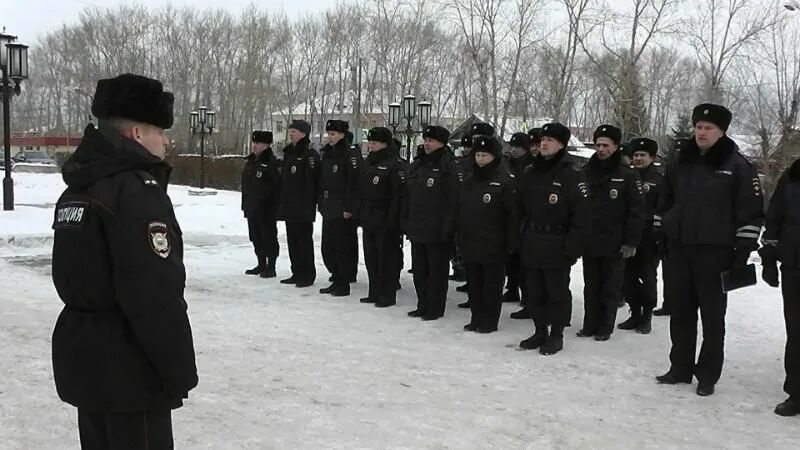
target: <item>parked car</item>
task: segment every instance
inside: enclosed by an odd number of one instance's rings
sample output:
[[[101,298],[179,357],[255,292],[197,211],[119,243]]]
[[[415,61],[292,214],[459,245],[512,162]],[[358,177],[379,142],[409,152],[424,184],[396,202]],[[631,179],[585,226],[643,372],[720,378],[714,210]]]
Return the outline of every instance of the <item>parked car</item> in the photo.
[[[57,165],[56,161],[51,158],[47,153],[43,151],[31,150],[24,150],[19,152],[12,158],[14,162],[19,163],[31,163],[49,165]]]

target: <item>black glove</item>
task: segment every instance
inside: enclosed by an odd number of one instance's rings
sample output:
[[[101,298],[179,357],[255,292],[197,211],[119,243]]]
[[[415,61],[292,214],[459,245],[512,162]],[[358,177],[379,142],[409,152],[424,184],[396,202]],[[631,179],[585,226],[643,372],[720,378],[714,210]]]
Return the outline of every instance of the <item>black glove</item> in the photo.
[[[758,250],[762,260],[762,278],[770,287],[779,287],[779,279],[777,263],[777,252],[775,247],[771,245],[767,245]]]

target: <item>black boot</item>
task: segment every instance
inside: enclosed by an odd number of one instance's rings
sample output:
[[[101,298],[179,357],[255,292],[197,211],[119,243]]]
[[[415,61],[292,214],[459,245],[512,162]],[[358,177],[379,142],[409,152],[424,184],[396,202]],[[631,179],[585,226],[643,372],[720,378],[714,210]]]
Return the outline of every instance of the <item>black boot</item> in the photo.
[[[637,333],[642,334],[649,334],[651,331],[652,311],[645,309],[642,315],[642,317],[636,329]]]
[[[696,390],[697,395],[703,397],[713,395],[715,391],[715,386],[712,384],[698,383]]]
[[[468,309],[470,308],[470,304],[468,299],[466,302],[463,302],[457,305],[458,308],[464,309]]]
[[[548,332],[546,324],[540,322],[535,325],[535,333],[530,337],[520,342],[519,347],[525,350],[532,350],[540,348],[546,341],[548,337]]]
[[[786,417],[796,416],[796,415],[800,414],[800,402],[793,397],[790,397],[783,402],[777,405],[774,411],[775,414]]]
[[[531,313],[529,309],[527,307],[523,307],[521,310],[514,312],[510,314],[510,318],[515,319],[531,319]]]
[[[563,349],[563,327],[552,326],[551,331],[546,340],[539,350],[542,355],[551,355],[555,354],[559,352]]]
[[[325,288],[322,288],[318,291],[322,294],[331,294],[334,290],[336,288],[336,284],[334,283],[332,283],[332,284]]]
[[[349,283],[340,283],[338,284],[334,284],[333,290],[329,293],[335,297],[342,297],[350,295],[350,287]]]
[[[631,307],[631,315],[628,319],[617,325],[617,328],[623,330],[633,330],[637,328],[641,321],[641,313],[639,307]]]
[[[662,307],[663,308],[659,308],[653,311],[653,315],[656,316],[670,316],[671,314],[672,313],[668,310]]]
[[[379,297],[376,301],[374,306],[377,308],[383,308],[390,307],[396,305],[396,300],[391,300],[383,297]]]
[[[280,280],[280,283],[283,284],[296,284],[297,280],[297,279],[293,274],[292,276],[286,279]]]
[[[457,286],[455,290],[458,292],[460,292],[464,293],[468,292],[468,284],[464,284],[460,286]]]
[[[406,314],[410,317],[422,317],[425,313],[419,309],[415,309],[415,310],[409,312]]]
[[[360,299],[360,303],[376,303],[376,300],[370,297],[365,297]]]
[[[659,384],[668,384],[672,385],[679,384],[691,384],[692,380],[692,375],[683,375],[676,373],[671,369],[666,373],[655,378]]]
[[[257,266],[254,267],[245,271],[245,274],[250,275],[259,275],[266,269],[265,260],[261,258],[258,258],[258,262]]]
[[[260,273],[260,277],[263,278],[272,278],[276,277],[275,264],[275,258],[269,258],[266,266],[262,272]]]

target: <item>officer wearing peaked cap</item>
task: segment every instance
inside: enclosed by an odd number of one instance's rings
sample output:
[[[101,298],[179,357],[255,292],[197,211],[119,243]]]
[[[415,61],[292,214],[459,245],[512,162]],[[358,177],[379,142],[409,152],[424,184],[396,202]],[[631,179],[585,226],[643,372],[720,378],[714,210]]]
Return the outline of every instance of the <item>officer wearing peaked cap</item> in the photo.
[[[634,330],[642,334],[648,334],[651,330],[651,323],[652,313],[657,301],[657,269],[659,262],[657,237],[653,234],[653,215],[663,188],[663,177],[653,164],[658,152],[658,144],[653,140],[646,138],[637,138],[628,143],[627,147],[631,155],[634,168],[640,175],[645,202],[644,217],[644,226],[641,239],[634,256],[625,261],[625,280],[623,290],[624,296],[627,300],[631,311],[631,317],[617,326],[621,329]]]
[[[591,190],[592,216],[591,238],[583,258],[584,292],[584,315],[583,326],[578,333],[578,337],[593,337],[598,341],[608,340],[614,329],[618,303],[622,296],[625,260],[635,255],[644,224],[644,202],[639,175],[620,160],[622,155],[620,149],[621,129],[611,125],[600,125],[593,134],[596,152],[584,167],[584,174]]]
[[[535,327],[535,334],[519,343],[522,349],[539,349],[541,354],[551,355],[563,350],[563,329],[570,323],[572,297],[569,288],[571,268],[582,254],[588,240],[591,223],[591,209],[588,189],[582,174],[574,168],[572,160],[566,149],[570,138],[570,130],[559,122],[543,126],[540,154],[535,157],[534,163],[527,167],[517,184],[521,206],[522,227],[523,233],[521,246],[522,262],[526,271],[525,278],[528,288],[529,304]]]
[[[763,220],[763,201],[760,183],[756,170],[739,152],[737,146],[726,134],[732,118],[731,112],[723,106],[712,104],[700,104],[693,110],[694,137],[668,167],[665,176],[664,195],[655,218],[666,236],[668,246],[666,263],[669,273],[667,290],[671,296],[670,336],[672,343],[669,372],[657,377],[658,382],[668,384],[691,383],[693,375],[698,381],[697,394],[702,396],[712,395],[721,374],[724,358],[725,315],[728,295],[723,290],[721,273],[731,270],[735,273],[745,271],[749,255],[756,247]],[[696,358],[698,307],[701,313],[703,331],[702,348]]]
[[[362,158],[360,152],[351,148],[346,136],[349,130],[349,124],[342,120],[329,120],[326,125],[328,143],[321,151],[322,155],[319,186],[319,210],[323,218],[322,237],[321,247],[324,264],[331,274],[332,283],[329,287],[321,289],[319,293],[326,293],[335,296],[346,296],[350,294],[350,283],[355,281],[358,248],[357,241],[357,221],[359,202],[359,174]]]
[[[314,255],[313,226],[316,217],[317,193],[320,161],[318,152],[310,146],[309,134],[312,126],[303,120],[293,120],[288,127],[288,136],[290,143],[282,149],[284,155],[281,176],[280,199],[278,209],[278,219],[285,221],[287,248],[291,263],[292,276],[280,281],[284,284],[292,284],[300,288],[313,285],[316,277],[316,268]]]
[[[173,94],[164,90],[160,81],[133,74],[126,74],[98,81],[91,112],[98,118],[98,127],[88,126],[79,145],[62,169],[67,188],[55,204],[52,274],[57,293],[65,305],[56,322],[52,340],[52,357],[56,390],[62,400],[78,408],[78,424],[82,448],[173,448],[171,410],[179,407],[198,382],[192,334],[184,298],[185,275],[181,230],[166,191],[170,168],[164,160],[167,139],[164,131],[173,125]]]
[[[450,134],[446,128],[432,125],[427,127],[423,133],[423,153],[416,158],[409,169],[407,181],[407,198],[403,214],[404,230],[412,243],[412,257],[413,277],[417,298],[417,308],[408,314],[412,317],[420,317],[424,320],[436,320],[444,315],[448,284],[448,263],[453,237],[444,226],[448,215],[448,210],[458,182],[455,176],[454,163],[447,145]]]
[[[271,131],[253,131],[251,136],[252,144],[251,154],[247,158],[243,168],[241,189],[242,197],[242,210],[247,219],[249,236],[254,248],[257,258],[257,266],[244,272],[250,275],[258,275],[264,278],[272,278],[276,276],[275,264],[279,251],[277,232],[277,209],[279,197],[281,160],[275,157],[271,147],[273,136]]]

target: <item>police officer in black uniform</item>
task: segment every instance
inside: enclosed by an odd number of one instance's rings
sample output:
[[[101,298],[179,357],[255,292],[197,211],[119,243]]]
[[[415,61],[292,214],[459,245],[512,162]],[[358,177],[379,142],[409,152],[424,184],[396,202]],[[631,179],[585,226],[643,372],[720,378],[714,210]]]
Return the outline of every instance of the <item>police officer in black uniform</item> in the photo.
[[[726,107],[713,104],[700,104],[693,110],[694,138],[668,167],[665,176],[663,200],[658,209],[668,247],[666,264],[669,269],[668,290],[672,291],[670,330],[672,345],[670,356],[671,367],[666,374],[657,377],[658,382],[668,384],[691,383],[693,375],[698,379],[697,394],[701,396],[712,395],[721,374],[724,358],[725,319],[727,296],[722,287],[721,274],[732,269],[736,272],[744,270],[751,252],[756,248],[763,218],[763,203],[760,184],[755,168],[740,154],[736,144],[725,135],[733,115]],[[696,361],[697,325],[697,311],[699,307],[703,330],[702,346]]]
[[[462,182],[453,199],[451,226],[455,226],[467,273],[470,303],[472,313],[471,322],[463,327],[467,331],[475,331],[479,333],[490,333],[497,330],[501,309],[501,298],[506,265],[510,254],[517,250],[519,234],[518,211],[514,178],[502,166],[502,146],[495,137],[476,135],[473,139],[473,166],[468,177]]]
[[[323,218],[322,237],[321,247],[324,264],[331,274],[332,280],[331,285],[319,291],[324,294],[330,294],[337,297],[350,295],[350,282],[353,281],[356,262],[357,244],[357,224],[356,220],[359,204],[358,190],[359,184],[359,171],[362,159],[361,154],[353,149],[345,137],[349,127],[348,122],[341,120],[329,120],[326,124],[328,143],[321,151],[322,156],[321,163],[319,189],[319,210]]]
[[[591,237],[583,258],[584,290],[584,317],[582,329],[576,334],[580,337],[593,337],[597,341],[607,341],[614,330],[618,302],[621,298],[624,276],[624,260],[634,256],[641,237],[644,221],[644,203],[639,175],[632,169],[621,162],[622,152],[618,150],[622,131],[613,125],[600,125],[593,134],[596,152],[583,169],[590,190],[593,213]]]
[[[163,131],[173,125],[173,94],[164,91],[159,81],[131,74],[98,81],[91,111],[98,120],[99,130],[90,124],[76,150],[62,168],[67,187],[55,205],[52,275],[57,293],[65,305],[56,322],[52,340],[53,371],[57,392],[62,400],[77,407],[81,447],[86,449],[173,448],[171,410],[178,408],[198,382],[192,334],[184,298],[185,276],[182,235],[166,190],[171,167],[163,160],[168,140]]]
[[[537,127],[529,130],[528,135],[530,142],[530,154],[534,157],[538,155],[541,141],[542,133],[542,129]]]
[[[543,125],[540,152],[518,181],[518,193],[522,207],[521,211],[523,235],[521,245],[522,262],[526,271],[525,280],[528,286],[529,304],[535,326],[535,334],[520,343],[522,349],[539,349],[540,353],[547,355],[555,354],[563,349],[563,330],[570,322],[572,296],[569,289],[571,268],[581,256],[589,238],[591,222],[591,207],[588,188],[581,173],[574,168],[573,162],[566,149],[570,138],[570,130],[559,122]]]
[[[435,320],[444,316],[448,286],[448,262],[454,238],[445,227],[451,200],[458,186],[455,165],[447,144],[450,134],[445,127],[430,125],[423,131],[424,150],[410,166],[407,181],[407,198],[404,215],[405,231],[412,243],[412,256],[413,278],[418,300],[416,309],[408,313],[410,317],[420,317],[424,320]]]
[[[288,134],[290,142],[283,150],[284,155],[281,176],[280,199],[278,209],[278,219],[285,222],[287,246],[291,263],[292,276],[280,282],[284,284],[293,284],[301,288],[313,285],[316,277],[316,269],[314,256],[313,225],[316,217],[317,191],[320,164],[318,152],[311,147],[308,136],[311,131],[311,125],[302,120],[295,120],[289,125]]]
[[[463,180],[464,174],[462,168],[466,163],[465,161],[471,158],[472,154],[472,135],[468,132],[463,135],[460,142],[460,154],[457,153],[455,161],[458,172],[457,173],[460,180]],[[453,272],[450,277],[450,280],[464,282],[466,281],[466,276],[465,269],[458,247],[456,246],[451,262]],[[456,289],[457,292],[466,292],[467,287],[466,283],[462,286],[458,286]],[[459,308],[469,308],[469,300],[458,305]]]
[[[533,162],[533,156],[530,152],[530,139],[527,133],[514,133],[511,137],[509,143],[511,151],[507,166],[510,173],[513,177],[518,179],[521,176],[524,169]],[[508,302],[517,302],[521,301],[520,290],[525,288],[520,280],[523,275],[519,251],[516,251],[512,253],[506,266],[506,274],[507,278],[506,287],[506,291],[503,295],[503,301]]]
[[[663,177],[653,164],[658,152],[658,144],[654,140],[646,138],[636,138],[626,145],[631,154],[633,165],[635,169],[639,174],[645,199],[644,224],[641,240],[635,255],[626,261],[625,270],[625,282],[623,291],[631,309],[631,317],[617,326],[624,330],[636,330],[641,334],[648,334],[651,330],[652,311],[657,301],[657,268],[659,263],[658,244],[653,232],[653,218],[663,184]]]
[[[790,397],[775,407],[775,413],[782,416],[794,416],[800,414],[800,160],[796,160],[782,175],[770,200],[766,216],[766,226],[762,241],[763,245],[759,252],[762,257],[762,277],[772,288],[781,285],[783,298],[785,324],[787,336],[784,361],[786,378],[783,389]],[[779,278],[778,262],[780,262],[780,282]]]
[[[279,197],[281,160],[276,158],[271,148],[273,140],[273,135],[271,131],[252,131],[252,152],[246,159],[242,175],[242,210],[247,218],[249,237],[253,244],[258,263],[256,267],[246,270],[246,274],[259,275],[263,278],[272,278],[276,276],[275,263],[279,253],[279,247],[277,233],[277,210]]]
[[[368,296],[361,299],[361,303],[373,303],[377,307],[388,307],[396,304],[397,279],[400,268],[398,264],[401,260],[397,253],[402,251],[400,244],[400,217],[403,191],[405,187],[406,170],[405,164],[399,157],[393,144],[391,131],[384,127],[371,128],[368,134],[368,155],[360,171],[359,191],[361,204],[359,217],[362,233],[364,255],[369,281]]]

